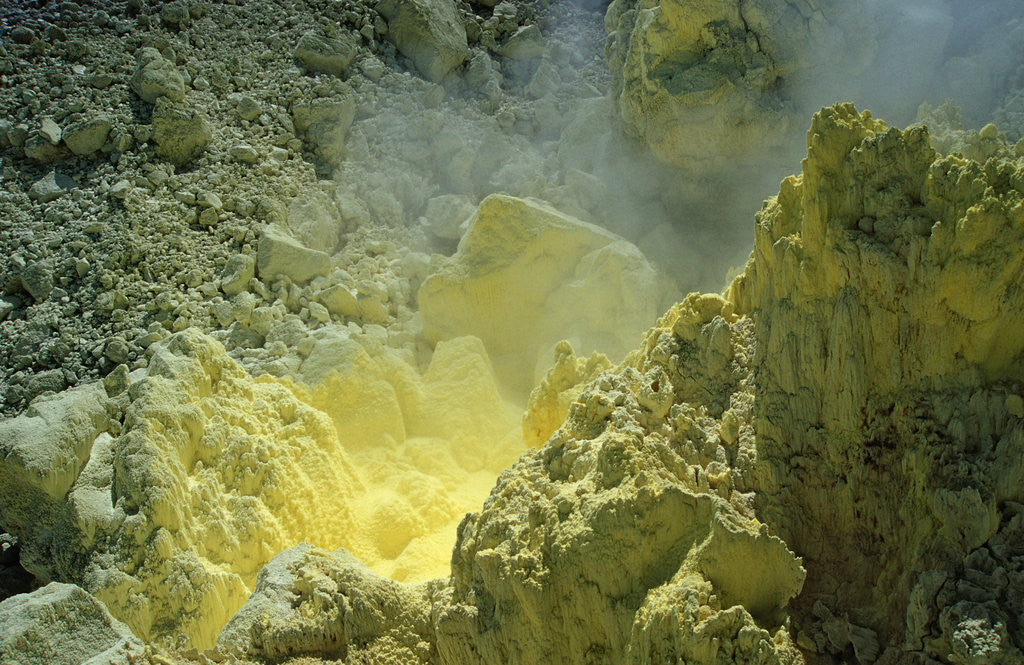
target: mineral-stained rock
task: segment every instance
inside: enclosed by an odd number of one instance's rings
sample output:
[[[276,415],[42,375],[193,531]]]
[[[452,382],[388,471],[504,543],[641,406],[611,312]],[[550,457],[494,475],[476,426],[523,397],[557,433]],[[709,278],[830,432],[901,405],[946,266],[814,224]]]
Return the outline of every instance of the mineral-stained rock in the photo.
[[[613,94],[626,127],[645,141],[654,154],[665,161],[697,173],[765,152],[788,137],[797,120],[791,92],[814,71],[858,72],[865,66],[871,43],[858,28],[861,18],[852,4],[834,0],[814,0],[810,2],[769,2],[762,0],[719,0],[696,3],[683,0],[615,0],[609,7],[605,21],[608,37],[605,53],[613,76]]]
[[[388,37],[402,54],[411,59],[416,67],[428,80],[437,82],[444,78],[450,71],[464,62],[469,54],[466,32],[455,5],[451,0],[381,0],[377,6],[378,12],[385,17],[388,23]]]
[[[240,254],[230,257],[226,262],[222,273],[220,285],[223,291],[229,296],[237,295],[248,288],[249,280],[255,276],[255,257]]]
[[[183,103],[176,103],[164,98],[158,98],[154,107],[152,120],[153,138],[157,145],[156,153],[177,166],[185,164],[202,154],[212,137],[208,122],[200,111]]]
[[[332,553],[303,544],[280,553],[260,571],[253,594],[225,627],[218,638],[220,652],[262,658],[307,655],[346,659],[355,663],[366,653],[373,662],[391,665],[429,663],[432,652],[429,589],[437,584],[404,585],[376,575],[343,549]]]
[[[347,33],[341,36],[331,37],[311,31],[304,34],[300,39],[294,51],[294,57],[302,63],[305,68],[311,72],[332,74],[338,76],[342,76],[346,73],[358,50],[358,42],[351,34]]]
[[[184,100],[184,81],[174,64],[163,57],[159,51],[154,48],[146,47],[141,50],[139,54],[136,68],[130,80],[131,89],[148,103],[154,103],[162,96],[174,101]]]
[[[126,625],[112,617],[106,607],[94,597],[76,585],[54,582],[31,593],[18,595],[0,602],[0,655],[5,663],[24,665],[127,665],[141,661],[145,646]]]
[[[326,275],[333,267],[330,256],[321,251],[308,248],[282,231],[269,226],[261,234],[258,246],[257,261],[257,270],[262,280],[273,280],[284,275],[296,283],[303,283],[319,275]]]
[[[551,349],[560,339],[569,338],[583,354],[598,350],[619,358],[634,346],[642,329],[675,295],[635,247],[616,235],[562,214],[540,202],[495,194],[481,202],[455,255],[424,282],[419,294],[425,336],[436,341],[467,333],[482,338],[497,366],[514,384],[527,389],[533,382],[534,365],[540,357],[546,364]]]
[[[98,151],[105,143],[111,129],[111,122],[106,116],[99,116],[74,123],[65,128],[62,135],[64,142],[74,155],[87,155]]]

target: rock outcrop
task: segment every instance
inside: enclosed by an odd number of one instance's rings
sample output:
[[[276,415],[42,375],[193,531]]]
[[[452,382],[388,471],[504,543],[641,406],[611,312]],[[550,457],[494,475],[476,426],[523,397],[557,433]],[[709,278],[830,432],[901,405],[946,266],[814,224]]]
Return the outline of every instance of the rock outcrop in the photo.
[[[426,337],[436,341],[470,333],[483,341],[499,372],[517,389],[525,393],[535,383],[535,366],[547,367],[550,351],[558,341],[568,337],[582,354],[598,350],[619,360],[637,343],[640,334],[676,294],[635,246],[608,231],[567,216],[539,201],[494,194],[483,201],[474,214],[454,256],[423,283],[418,296]]]
[[[22,665],[131,665],[151,661],[145,657],[147,650],[144,644],[121,622],[113,618],[103,603],[75,585],[54,582],[33,592],[12,597],[0,603],[0,655],[6,663]]]
[[[965,663],[983,652],[990,663],[1019,660],[1024,638],[1016,619],[1024,591],[1012,572],[1022,564],[1019,540],[1024,467],[1019,462],[1024,434],[1019,383],[1024,376],[1021,278],[1024,271],[1021,161],[992,159],[983,165],[958,156],[938,157],[920,127],[901,132],[846,105],[823,110],[812,122],[802,176],[785,180],[779,195],[758,214],[753,258],[727,294],[739,313],[755,323],[758,388],[754,395],[751,425],[760,459],[756,480],[759,513],[805,560],[809,579],[795,610],[816,651],[842,654],[852,649],[860,662],[872,662],[876,653],[895,659],[900,650],[922,653],[941,662]]]
[[[498,473],[522,450],[514,416],[502,400],[481,342],[468,336],[439,344],[422,374],[395,354],[370,354],[343,329],[325,329],[310,339],[295,379],[253,378],[211,338],[191,328],[154,347],[148,369],[90,384],[38,401],[24,415],[0,423],[0,509],[6,526],[22,543],[21,563],[40,580],[71,581],[84,587],[146,641],[173,645],[181,634],[195,647],[210,647],[221,627],[248,597],[261,567],[277,553],[306,540],[331,548],[344,546],[381,572],[399,580],[422,580],[444,572],[457,525],[465,511],[480,502]],[[293,332],[288,325],[267,335],[277,344]]]
[[[450,0],[380,0],[376,9],[388,21],[388,36],[400,52],[411,60],[423,76],[434,83],[442,80],[450,71],[464,62],[469,54],[466,31],[454,2]]]
[[[692,294],[670,309],[620,367],[602,370],[574,358],[568,348],[533,405],[547,413],[566,391],[579,391],[551,439],[504,471],[482,508],[461,523],[447,585],[420,590],[409,608],[431,599],[433,663],[858,662],[1014,663],[1020,661],[1024,506],[1023,298],[1018,287],[1024,272],[1024,168],[1017,159],[991,160],[985,164],[935,154],[923,129],[896,130],[846,104],[822,110],[813,120],[802,175],[790,178],[757,216],[755,249],[745,270],[722,296]],[[600,371],[587,385],[567,388],[559,377],[590,376]]]

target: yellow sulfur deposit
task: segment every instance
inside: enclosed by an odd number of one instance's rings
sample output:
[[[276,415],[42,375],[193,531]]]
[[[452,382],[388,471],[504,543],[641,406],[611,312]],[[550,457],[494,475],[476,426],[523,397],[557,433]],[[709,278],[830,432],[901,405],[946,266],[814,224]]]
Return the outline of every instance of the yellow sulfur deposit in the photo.
[[[539,378],[536,369],[546,370],[553,346],[567,338],[581,354],[600,351],[618,360],[638,342],[640,333],[677,295],[675,290],[649,263],[634,245],[603,229],[567,216],[542,202],[494,194],[483,201],[474,214],[454,256],[425,281],[418,295],[426,337],[435,341],[468,334],[481,338],[501,376],[519,394],[525,395]]]
[[[40,576],[76,580],[147,641],[174,641],[180,633],[196,646],[209,647],[224,623],[246,601],[260,568],[278,552],[304,541],[331,549],[344,546],[374,568],[398,580],[421,580],[444,574],[458,520],[485,496],[495,476],[523,447],[514,415],[501,401],[482,344],[471,337],[440,344],[423,376],[403,361],[387,356],[372,358],[342,333],[320,336],[303,365],[300,377],[310,382],[251,377],[210,338],[188,329],[157,349],[147,371],[109,401],[101,390],[83,391],[6,424],[5,439],[23,452],[23,464],[4,464],[6,487],[22,482],[10,474],[57,462],[37,459],[47,449],[38,438],[66,432],[68,439],[94,443],[70,452],[68,480],[50,474],[42,491],[52,498],[11,506],[4,514],[21,517],[27,544]],[[48,541],[41,532],[46,527],[62,534],[59,542]],[[87,405],[97,405],[91,421]]]
[[[723,295],[692,294],[671,308],[618,368],[579,359],[560,344],[555,367],[535,393],[525,420],[528,436],[542,436],[568,400],[566,417],[546,442],[504,471],[480,510],[460,523],[449,581],[393,588],[360,570],[345,554],[292,549],[268,570],[260,591],[220,638],[220,648],[260,660],[289,652],[335,657],[367,648],[380,662],[459,663],[834,663],[1019,663],[1024,636],[1016,618],[1024,593],[1018,571],[1024,556],[1024,402],[1021,398],[1024,300],[1018,287],[1024,277],[1021,166],[1011,159],[978,162],[935,154],[923,129],[896,130],[847,104],[815,115],[801,175],[787,179],[757,217],[756,246],[744,271]],[[312,617],[285,608],[263,624],[256,620],[260,606],[319,603],[336,610]],[[395,619],[367,630],[382,613]],[[330,627],[353,626],[353,639]]]

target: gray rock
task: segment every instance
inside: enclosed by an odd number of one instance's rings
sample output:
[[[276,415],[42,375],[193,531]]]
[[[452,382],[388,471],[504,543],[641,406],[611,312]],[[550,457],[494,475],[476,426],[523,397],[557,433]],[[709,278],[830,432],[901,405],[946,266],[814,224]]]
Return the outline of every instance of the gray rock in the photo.
[[[43,203],[50,202],[60,197],[73,188],[77,187],[77,183],[71,178],[52,171],[31,186],[29,193],[29,197],[33,200]]]
[[[469,53],[466,32],[453,0],[383,0],[377,4],[377,11],[386,18],[389,27],[388,36],[402,54],[411,59],[418,70],[430,81],[439,82],[453,69],[465,61]]]
[[[249,121],[255,120],[261,112],[261,108],[258,102],[248,95],[243,95],[238,97],[236,104],[236,112],[241,119]]]
[[[325,73],[340,76],[344,75],[359,49],[354,38],[347,34],[340,37],[330,37],[311,31],[304,34],[300,39],[294,51],[294,57],[310,72]]]
[[[119,337],[112,337],[107,342],[105,346],[104,353],[109,359],[117,363],[127,363],[130,359],[129,355],[130,350],[125,340]]]
[[[182,2],[172,2],[162,5],[160,14],[162,22],[169,27],[180,28],[187,27],[191,21],[191,17],[187,6]]]
[[[218,209],[210,207],[203,210],[200,214],[198,220],[199,225],[205,228],[209,228],[217,225],[220,220],[220,214]]]
[[[91,154],[101,149],[106,141],[111,129],[111,121],[105,116],[98,116],[93,118],[79,121],[68,126],[63,132],[63,140],[72,153],[81,156]]]
[[[30,397],[34,397],[46,392],[51,392],[55,393],[64,389],[68,385],[61,369],[51,369],[36,373],[28,378],[25,383],[27,392]]]
[[[451,194],[434,197],[427,202],[423,220],[425,228],[433,235],[443,240],[456,241],[461,238],[464,226],[475,210],[475,206],[467,196]]]
[[[30,44],[35,38],[35,33],[31,29],[24,26],[16,26],[9,34],[12,41],[19,44]]]
[[[24,146],[28,136],[28,128],[25,124],[11,125],[7,132],[7,141],[14,147],[22,147]]]
[[[0,321],[5,320],[18,306],[15,301],[8,297],[0,297]]]
[[[185,91],[184,81],[174,64],[166,59],[156,49],[148,47],[141,49],[136,68],[130,80],[131,89],[148,103],[154,103],[163,96],[175,101],[183,100]]]
[[[39,134],[44,138],[48,140],[51,144],[56,145],[60,142],[62,131],[59,125],[50,118],[44,118],[40,123]]]
[[[219,210],[223,208],[223,203],[219,196],[214,192],[205,190],[199,192],[195,199],[196,203],[203,208],[214,208]]]
[[[210,128],[205,118],[197,110],[182,104],[176,104],[164,98],[160,98],[155,105],[153,115],[153,139],[157,144],[156,154],[179,166],[199,156],[205,149],[212,137]]]
[[[21,274],[21,281],[24,289],[37,301],[43,301],[49,296],[54,286],[54,263],[50,260],[44,260],[32,264],[26,267]]]
[[[119,364],[102,380],[103,386],[108,396],[113,397],[121,393],[128,388],[130,381],[130,374],[127,365],[123,364]]]
[[[112,185],[109,191],[109,195],[114,198],[121,200],[125,199],[132,188],[132,185],[130,181],[126,179],[122,179]]]
[[[23,150],[26,157],[39,163],[46,164],[52,163],[58,160],[61,156],[59,147],[55,145],[46,137],[40,133],[36,133],[24,140],[24,146]]]
[[[115,619],[101,602],[78,586],[54,582],[31,593],[17,595],[0,602],[0,649],[4,662],[26,665],[81,665],[87,663],[109,663],[117,665],[126,665],[142,657],[146,647],[126,625]]]
[[[104,89],[110,86],[114,80],[113,76],[107,73],[98,73],[89,75],[86,79],[86,83],[91,86],[98,89]]]

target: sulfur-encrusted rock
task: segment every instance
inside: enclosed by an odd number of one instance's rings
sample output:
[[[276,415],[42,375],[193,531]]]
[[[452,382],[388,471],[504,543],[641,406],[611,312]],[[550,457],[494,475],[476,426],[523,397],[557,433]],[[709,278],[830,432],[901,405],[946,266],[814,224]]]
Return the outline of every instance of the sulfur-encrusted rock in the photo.
[[[757,216],[755,248],[744,273],[731,286],[726,296],[754,327],[757,381],[751,422],[760,460],[753,482],[761,516],[804,558],[808,573],[806,591],[793,610],[819,650],[838,654],[851,647],[871,663],[871,641],[942,662],[970,662],[969,652],[982,642],[993,645],[987,662],[1011,662],[1021,657],[1024,631],[1001,617],[1012,615],[1024,600],[1024,583],[997,581],[1021,562],[1022,550],[1004,545],[1021,534],[1024,428],[1016,405],[1024,372],[1024,303],[1018,286],[1024,269],[1021,181],[1024,167],[1019,159],[990,159],[985,166],[956,155],[941,158],[933,149],[925,129],[896,130],[847,104],[821,110],[812,121],[802,175],[784,180],[780,192]],[[955,581],[973,579],[970,590]]]
[[[92,154],[104,146],[111,129],[111,123],[108,117],[102,115],[73,123],[63,130],[62,137],[64,142],[73,154],[81,156]]]
[[[230,257],[226,262],[221,277],[220,286],[227,296],[233,296],[247,289],[250,281],[255,275],[256,260],[253,256],[240,254]]]
[[[329,36],[313,31],[308,31],[301,37],[294,50],[294,56],[309,72],[332,74],[338,76],[344,76],[358,51],[358,42],[348,33],[338,36]]]
[[[52,528],[56,509],[73,484],[81,468],[89,458],[93,441],[107,428],[106,395],[100,383],[91,383],[50,397],[38,399],[23,415],[0,422],[0,455],[4,461],[0,466],[0,503],[5,529],[22,535],[22,565],[44,579],[49,578],[46,549],[37,549],[38,543],[24,535]]]
[[[242,604],[260,566],[299,532],[327,543],[332,540],[300,525],[304,509],[331,515],[332,528],[349,522],[345,497],[354,485],[331,423],[323,413],[302,404],[282,385],[255,383],[214,341],[191,329],[154,348],[147,373],[133,379],[120,397],[123,423],[111,429],[104,385],[98,382],[45,400],[25,415],[3,423],[0,439],[6,460],[0,469],[5,526],[17,532],[23,546],[22,562],[40,578],[72,580],[84,586],[146,641],[184,634],[197,646],[209,646],[223,622]]]
[[[411,59],[421,74],[431,81],[437,82],[444,78],[450,71],[464,62],[469,54],[466,32],[455,5],[451,0],[381,0],[377,6],[377,11],[386,18],[388,25],[388,37],[402,54]]]
[[[210,126],[202,113],[198,110],[183,103],[175,103],[166,98],[158,98],[154,107],[152,120],[153,138],[157,145],[156,153],[177,166],[183,165],[202,154],[212,137]]]
[[[428,663],[432,654],[429,591],[431,583],[416,585],[401,584],[375,574],[345,550],[329,552],[303,544],[280,553],[260,571],[252,596],[220,633],[217,643],[221,653],[260,658],[283,658],[302,655],[355,660],[366,657],[373,661],[390,665]]]
[[[183,78],[173,63],[164,58],[156,48],[145,47],[139,53],[136,67],[129,82],[133,91],[146,102],[152,104],[163,96],[175,102],[184,99],[185,88]]]
[[[739,159],[748,159],[782,144],[804,120],[793,115],[798,108],[792,87],[827,72],[833,77],[860,72],[870,60],[870,40],[865,40],[861,7],[833,0],[773,3],[762,0],[720,0],[697,3],[680,0],[614,0],[604,18],[608,36],[605,52],[613,77],[613,97],[627,130],[641,138],[660,159],[698,174],[710,168],[720,169]]]
[[[354,119],[356,106],[353,94],[344,96],[297,102],[292,107],[292,114],[295,126],[318,156],[331,166],[337,166],[345,156],[345,140]]]
[[[268,226],[261,234],[258,246],[257,261],[257,270],[261,279],[269,281],[285,276],[295,283],[303,283],[319,275],[327,275],[333,267],[330,256],[321,251],[308,248],[282,231]]]
[[[361,311],[357,295],[353,291],[349,286],[342,284],[335,284],[320,292],[317,297],[330,313],[340,316],[356,317],[360,315]]]
[[[497,366],[514,385],[525,390],[533,384],[535,363],[542,357],[545,364],[553,344],[568,337],[583,354],[597,350],[619,358],[632,348],[645,326],[675,295],[635,246],[601,228],[571,218],[538,201],[493,194],[482,202],[474,214],[454,256],[424,282],[418,296],[426,336],[433,341],[472,333],[484,341]]]
[[[54,582],[31,593],[17,595],[0,602],[0,655],[6,663],[25,665],[126,665],[142,661],[146,647],[126,625],[112,617],[107,608],[94,597],[76,585]]]

